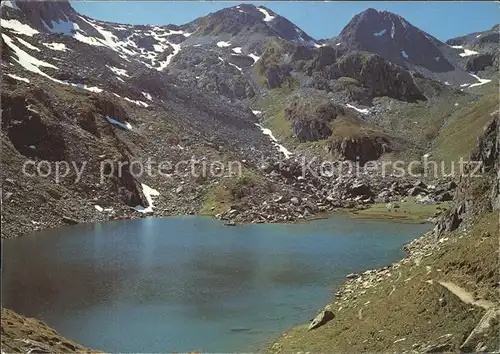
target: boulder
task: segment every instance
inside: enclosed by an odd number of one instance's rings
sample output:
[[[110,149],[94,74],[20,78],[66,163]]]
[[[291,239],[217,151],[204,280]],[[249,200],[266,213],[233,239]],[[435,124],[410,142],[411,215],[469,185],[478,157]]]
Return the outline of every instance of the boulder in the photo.
[[[307,330],[311,330],[319,327],[325,324],[334,318],[334,313],[328,310],[323,310],[312,320]]]
[[[291,203],[295,205],[299,205],[300,203],[300,202],[299,198],[295,197],[292,197],[290,200]]]
[[[449,201],[453,200],[453,194],[448,191],[445,192],[435,196],[435,200],[441,202]]]
[[[423,182],[419,180],[420,181],[417,181],[414,185],[414,187],[417,187],[423,189],[427,189],[427,185]]]
[[[416,196],[420,194],[427,194],[427,191],[424,189],[418,186],[416,186],[411,188],[407,191],[407,195],[410,196]]]
[[[364,183],[356,183],[349,187],[348,188],[348,194],[354,197],[361,196],[369,197],[373,197],[373,193],[368,185]]]
[[[80,223],[81,222],[73,218],[65,216],[63,216],[62,219],[65,223],[72,225],[75,225]]]

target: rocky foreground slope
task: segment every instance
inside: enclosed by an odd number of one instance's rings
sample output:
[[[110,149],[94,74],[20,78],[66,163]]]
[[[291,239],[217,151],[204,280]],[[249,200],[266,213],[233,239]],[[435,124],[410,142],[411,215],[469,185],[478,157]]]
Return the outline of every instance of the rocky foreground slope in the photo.
[[[491,189],[488,180],[472,189],[452,176],[401,176],[379,173],[384,163],[399,160],[449,162],[468,155],[483,135],[478,157],[491,167],[498,158],[489,136],[496,134],[493,122],[498,105],[498,27],[442,42],[394,14],[369,9],[356,16],[335,39],[317,41],[293,23],[268,8],[246,4],[229,7],[183,25],[137,26],[100,21],[77,13],[68,2],[6,1],[2,3],[1,40],[2,238],[19,236],[41,229],[68,224],[154,216],[196,214],[211,215],[232,224],[238,222],[292,222],[347,208],[359,216],[379,211],[399,217],[402,203],[410,203],[412,210],[430,207],[433,212],[419,214],[415,221],[437,221],[452,198],[456,204],[437,225],[437,233],[413,244],[417,259],[431,247],[449,247],[445,239],[462,238],[475,243],[477,235],[460,233],[466,220],[483,217],[492,226],[491,206],[476,210],[475,200]],[[5,310],[2,314],[2,344],[11,351],[24,351],[45,345],[60,350],[84,350],[40,325]],[[352,289],[395,276],[389,268],[379,272],[370,272],[347,283],[342,293],[350,309],[344,323],[366,319],[367,338],[346,330],[341,337],[353,339],[336,342],[340,351],[358,344],[360,351],[407,347],[409,339],[385,338],[379,348],[369,340],[376,337],[369,318],[359,313],[359,302],[350,305]],[[297,333],[306,350],[330,351],[327,326],[309,334]],[[493,275],[453,259],[447,266],[451,274],[466,273],[465,281],[473,281],[475,274],[489,280]],[[409,259],[401,264],[410,277],[424,269]],[[472,319],[458,332],[463,336],[483,313],[475,308]],[[366,166],[358,174],[348,173],[345,161]],[[399,283],[393,294],[405,300],[409,288]],[[293,350],[297,344],[284,341],[272,350]],[[467,307],[458,303],[453,310],[458,322]],[[322,159],[336,167],[332,173],[322,173]],[[425,300],[415,313],[422,315],[431,304]],[[427,292],[419,287],[424,283],[407,281],[413,290]],[[450,249],[450,254],[461,255],[462,244]],[[304,338],[318,335],[317,348]],[[454,338],[450,350],[460,348],[457,333]],[[465,198],[463,188],[473,193]],[[400,319],[387,317],[389,323]]]
[[[97,353],[97,351],[91,350],[62,337],[54,330],[45,325],[44,323],[35,319],[27,318],[17,314],[10,310],[2,308],[1,317],[2,315],[1,328],[1,347],[2,353],[56,353]]]

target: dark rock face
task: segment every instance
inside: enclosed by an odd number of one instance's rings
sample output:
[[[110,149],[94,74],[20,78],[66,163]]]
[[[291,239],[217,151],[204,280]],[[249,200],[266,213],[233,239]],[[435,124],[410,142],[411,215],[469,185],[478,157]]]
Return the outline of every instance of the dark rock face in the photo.
[[[35,111],[29,110],[29,104],[24,97],[18,96],[2,95],[2,107],[3,111],[2,118],[2,129],[10,140],[15,149],[21,154],[31,158],[36,157],[50,161],[57,161],[66,159],[66,147],[68,142],[64,140],[62,127],[50,123],[39,113]]]
[[[151,36],[134,36],[133,35],[132,40],[135,44],[141,48],[144,48],[145,50],[152,51],[154,50],[154,44],[158,44],[158,41]]]
[[[370,188],[368,184],[362,183],[357,183],[350,186],[347,189],[347,193],[354,197],[356,197],[361,196],[366,198],[373,197],[374,195]]]
[[[245,55],[235,55],[233,54],[229,56],[228,61],[233,64],[241,68],[245,68],[250,67],[254,64],[254,60],[252,58]]]
[[[305,100],[295,99],[285,110],[286,118],[291,121],[293,134],[302,142],[309,141],[315,141],[328,138],[332,132],[329,126],[329,123],[345,112],[343,108],[330,102],[319,102],[315,100]]]
[[[269,67],[265,74],[266,76],[267,87],[270,89],[276,88],[281,86],[287,79],[291,77],[290,73],[291,69],[287,66],[280,66],[274,65]]]
[[[466,65],[467,70],[473,72],[484,70],[486,67],[495,65],[494,64],[494,63],[498,56],[494,54],[490,53],[484,53],[486,54],[482,54],[475,56],[472,57],[467,60]]]

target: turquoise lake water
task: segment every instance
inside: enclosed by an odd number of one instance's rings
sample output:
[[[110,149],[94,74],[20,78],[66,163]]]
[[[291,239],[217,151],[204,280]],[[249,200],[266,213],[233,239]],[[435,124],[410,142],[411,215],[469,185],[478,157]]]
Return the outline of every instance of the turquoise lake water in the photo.
[[[41,319],[61,334],[91,348],[112,352],[166,352],[195,350],[209,352],[255,351],[290,327],[306,323],[333,298],[334,288],[342,283],[346,274],[386,265],[404,257],[402,246],[430,229],[431,225],[416,225],[374,221],[354,220],[338,215],[328,219],[298,224],[274,224],[227,227],[220,221],[202,217],[155,218],[73,226],[39,232],[3,243],[3,305],[27,316]]]

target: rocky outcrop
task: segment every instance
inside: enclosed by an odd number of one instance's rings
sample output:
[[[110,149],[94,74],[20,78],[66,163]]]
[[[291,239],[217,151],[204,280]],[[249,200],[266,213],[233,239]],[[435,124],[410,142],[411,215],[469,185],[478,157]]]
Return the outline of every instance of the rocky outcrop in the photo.
[[[325,324],[334,318],[334,313],[328,310],[322,310],[311,322],[307,330],[311,330],[319,327]]]
[[[327,138],[331,135],[332,131],[329,126],[329,123],[345,112],[343,108],[331,102],[314,99],[304,99],[296,98],[285,110],[286,117],[291,123],[293,135],[301,142],[322,140]]]
[[[485,175],[480,177],[476,176],[466,176],[462,178],[457,188],[457,192],[455,195],[453,208],[440,219],[436,225],[435,230],[436,237],[440,237],[443,233],[455,230],[461,226],[462,222],[478,214],[500,209],[500,176],[499,172],[500,140],[500,135],[499,112],[497,111],[492,114],[494,117],[490,124],[486,127],[484,133],[479,139],[477,151],[473,156],[473,161],[481,163],[484,167]]]
[[[342,160],[357,161],[362,165],[369,161],[377,160],[379,158],[384,154],[393,151],[392,144],[389,138],[381,136],[366,136],[362,137],[345,138],[338,140],[335,139],[329,143],[328,150],[335,156],[339,156]]]
[[[466,68],[468,71],[475,72],[483,70],[487,67],[495,65],[494,64],[496,60],[497,62],[498,58],[498,53],[483,53],[485,54],[480,54],[476,56],[473,56],[468,59],[466,63]]]
[[[386,61],[379,55],[360,52],[354,52],[346,55],[341,58],[337,65],[343,75],[357,79],[362,85],[370,90],[372,96],[387,96],[408,101],[427,100],[415,83],[411,74],[407,71]]]
[[[227,57],[223,54],[212,51],[208,52],[201,47],[196,47],[192,46],[183,50],[173,58],[172,62],[169,66],[169,73],[176,76],[181,80],[206,92],[215,93],[231,99],[244,100],[255,96],[255,91],[251,82],[242,72],[245,68],[249,68],[253,63],[253,59],[246,56],[231,55]]]
[[[485,129],[483,134],[480,138],[478,144],[478,148],[477,152],[474,157],[474,161],[480,161],[485,167],[488,172],[499,165],[500,153],[500,149],[499,142],[500,136],[499,132],[500,128],[500,111],[496,111],[492,113],[493,119],[489,125]]]

